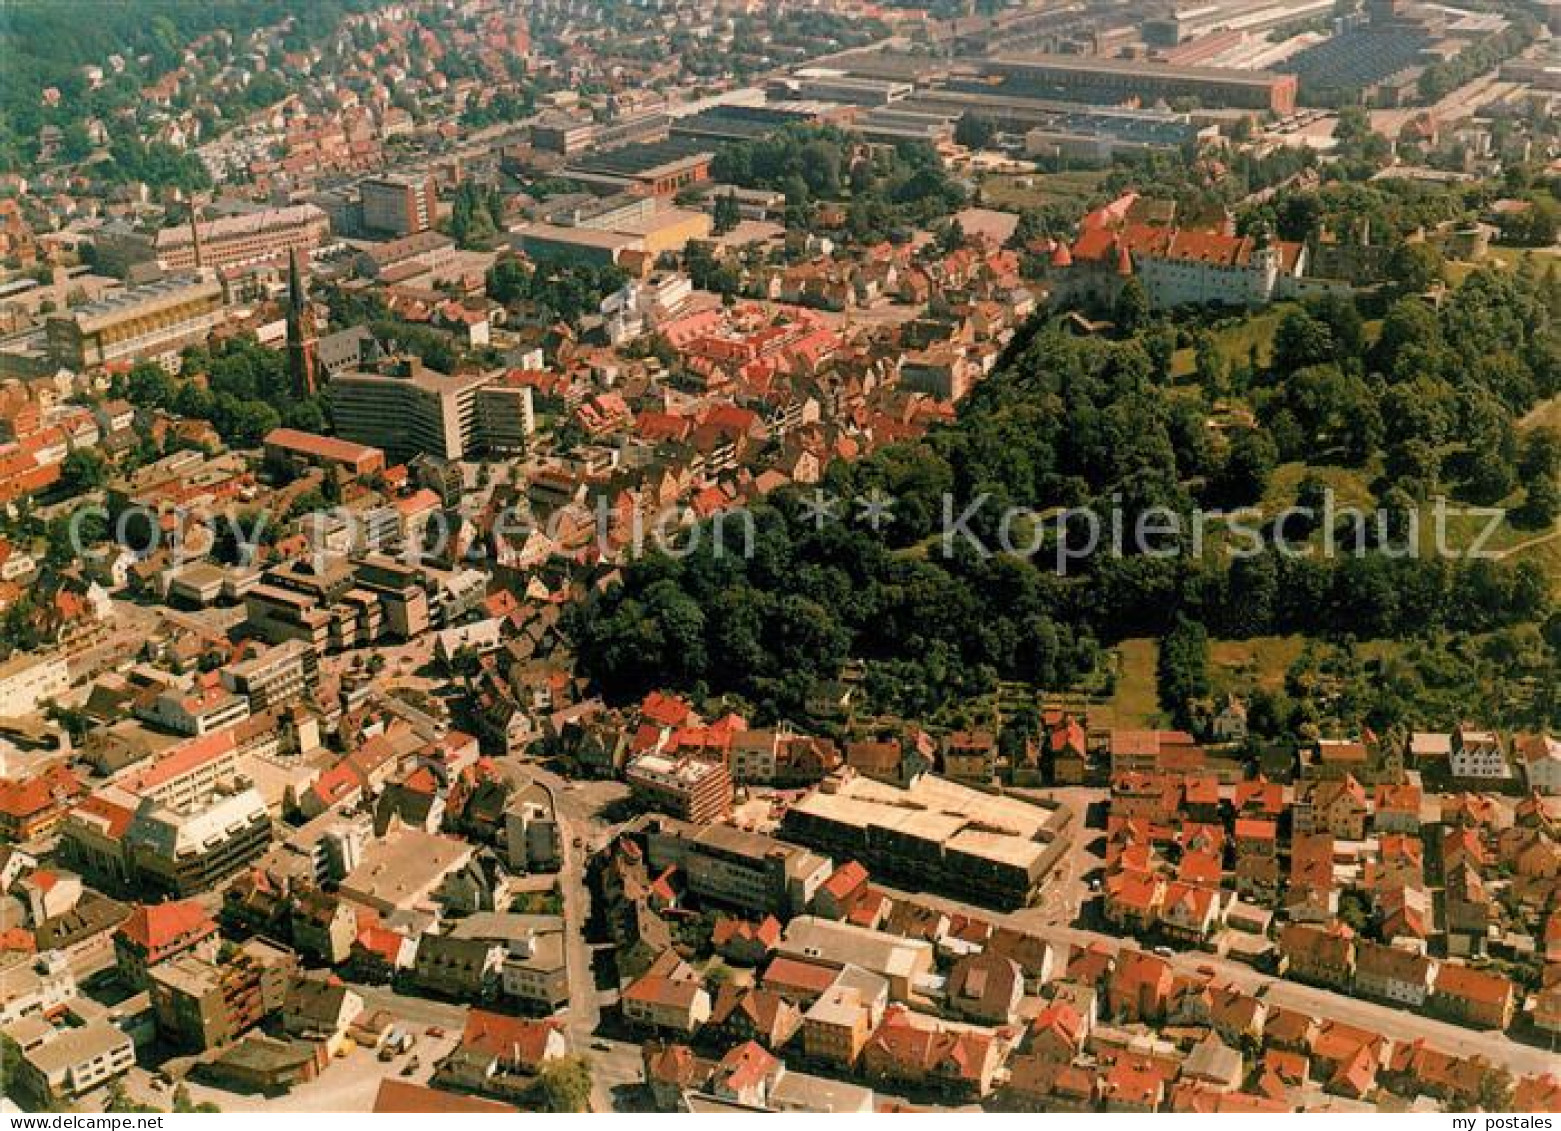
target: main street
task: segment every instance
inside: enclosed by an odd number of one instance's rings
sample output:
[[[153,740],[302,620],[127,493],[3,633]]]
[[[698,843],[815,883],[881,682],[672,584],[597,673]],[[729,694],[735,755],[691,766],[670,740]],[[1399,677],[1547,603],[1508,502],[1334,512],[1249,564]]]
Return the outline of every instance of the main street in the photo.
[[[618,782],[571,782],[539,765],[510,758],[497,759],[500,770],[513,780],[533,780],[548,791],[560,829],[562,861],[558,879],[565,923],[565,955],[571,997],[565,1018],[573,1050],[588,1056],[592,1066],[592,1108],[597,1111],[618,1110],[623,1093],[639,1084],[641,1073],[640,1045],[609,1039],[598,1032],[603,1004],[612,1004],[616,991],[602,991],[597,985],[593,948],[585,935],[592,911],[585,873],[590,855],[605,837],[610,826],[601,814],[604,808],[626,796],[626,788]]]

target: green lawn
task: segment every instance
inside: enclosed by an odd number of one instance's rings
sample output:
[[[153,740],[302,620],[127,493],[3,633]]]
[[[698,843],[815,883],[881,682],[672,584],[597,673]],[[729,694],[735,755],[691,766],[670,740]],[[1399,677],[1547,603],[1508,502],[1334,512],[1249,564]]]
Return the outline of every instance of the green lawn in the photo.
[[[1247,316],[1240,316],[1230,324],[1214,329],[1213,335],[1220,353],[1228,364],[1245,363],[1256,344],[1260,364],[1267,365],[1271,358],[1273,339],[1279,323],[1287,312],[1293,308],[1293,304],[1281,303]],[[1195,370],[1195,355],[1193,349],[1185,348],[1175,352],[1172,361],[1172,377],[1179,378],[1191,376]]]
[[[1158,655],[1158,641],[1152,638],[1136,638],[1122,641],[1115,650],[1117,661],[1117,676],[1114,694],[1108,702],[1090,712],[1092,726],[1131,728],[1158,725],[1161,720],[1157,689],[1156,670]]]
[[[1301,654],[1305,641],[1304,637],[1296,635],[1256,637],[1245,640],[1215,640],[1210,642],[1210,672],[1213,683],[1222,691],[1245,695],[1258,688],[1277,690],[1282,688],[1286,671]]]
[[[1101,186],[1107,175],[1105,171],[1078,170],[1053,173],[1013,174],[989,174],[981,179],[982,197],[987,206],[1014,209],[1032,208],[1050,205],[1074,205],[1083,210],[1099,195]]]
[[[1457,286],[1482,265],[1490,264],[1506,268],[1516,268],[1525,256],[1532,256],[1538,263],[1561,262],[1561,252],[1556,249],[1528,249],[1498,246],[1492,246],[1486,259],[1479,263],[1456,260],[1447,263],[1447,280],[1450,285]]]
[[[1286,672],[1301,655],[1307,640],[1303,635],[1263,636],[1242,640],[1210,640],[1209,676],[1216,693],[1233,693],[1245,696],[1260,688],[1273,691],[1283,689]],[[1135,638],[1122,641],[1115,650],[1119,670],[1115,694],[1105,705],[1090,708],[1091,726],[1108,728],[1133,728],[1169,725],[1159,707],[1156,683],[1158,641],[1152,638]],[[1382,659],[1402,646],[1394,641],[1366,641],[1359,645],[1365,659]]]

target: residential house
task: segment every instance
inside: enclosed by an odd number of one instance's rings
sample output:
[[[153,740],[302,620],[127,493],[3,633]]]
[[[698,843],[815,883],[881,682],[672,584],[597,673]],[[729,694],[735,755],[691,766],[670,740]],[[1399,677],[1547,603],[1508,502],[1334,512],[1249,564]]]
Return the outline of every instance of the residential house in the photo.
[[[1405,949],[1363,940],[1357,943],[1354,988],[1359,993],[1416,1008],[1424,1006],[1430,994],[1436,970],[1436,962],[1426,955]]]
[[[999,1051],[994,1035],[986,1031],[949,1029],[934,1019],[914,1013],[901,1006],[892,1006],[862,1052],[863,1073],[869,1080],[920,1086],[935,1085],[953,1094],[981,1098],[990,1093],[999,1062]]]
[[[654,1107],[659,1111],[683,1111],[685,1095],[691,1092],[701,1092],[707,1086],[715,1067],[710,1061],[698,1056],[686,1045],[665,1043],[653,1040],[642,1044],[642,1073]]]
[[[1222,922],[1223,905],[1218,889],[1174,880],[1165,886],[1160,913],[1160,923],[1167,933],[1190,942],[1201,944],[1209,940]]]
[[[808,1059],[847,1070],[854,1067],[872,1035],[881,1023],[889,1003],[890,991],[887,979],[861,968],[849,965],[839,971],[834,978],[809,1005],[803,1019],[802,1044]]]
[[[738,964],[751,966],[760,964],[779,943],[782,931],[780,921],[771,915],[756,923],[723,915],[715,924],[711,940],[713,947],[723,957]]]
[[[803,1024],[803,1014],[794,1004],[772,991],[724,983],[718,989],[708,1026],[725,1044],[755,1041],[770,1049],[778,1049],[787,1043]]]
[[[1025,982],[1023,971],[1013,959],[984,951],[961,959],[950,970],[946,986],[946,1004],[956,1016],[972,1021],[992,1025],[1012,1024],[1016,1019],[1019,1003],[1024,994]]]
[[[1173,978],[1170,965],[1163,958],[1134,950],[1124,950],[1118,954],[1116,964],[1110,975],[1107,992],[1107,1000],[1110,1016],[1126,1021],[1152,1021],[1164,1017],[1170,1003]]]
[[[357,915],[352,905],[318,888],[306,888],[295,897],[291,906],[291,928],[294,947],[302,953],[333,966],[348,960],[358,934]]]
[[[1422,795],[1420,787],[1412,783],[1378,785],[1374,796],[1372,827],[1377,834],[1390,833],[1415,834],[1419,832]]]
[[[282,1009],[283,1032],[290,1037],[322,1043],[331,1056],[340,1055],[348,1048],[348,1029],[364,1009],[362,996],[333,976],[295,977],[287,992]]]
[[[1365,789],[1353,775],[1346,773],[1343,777],[1306,781],[1298,784],[1292,812],[1295,832],[1299,835],[1327,832],[1338,839],[1359,840],[1364,837],[1369,807]]]
[[[953,732],[946,738],[943,754],[944,774],[954,780],[976,785],[990,784],[996,778],[998,749],[995,735],[987,730]]]
[[[1517,1001],[1516,989],[1509,978],[1493,971],[1478,969],[1455,962],[1447,961],[1440,964],[1433,983],[1432,1005],[1440,1012],[1461,1023],[1482,1028],[1506,1029],[1511,1025]]]
[[[1173,1072],[1163,1061],[1153,1057],[1125,1053],[1115,1057],[1104,1069],[1099,1084],[1099,1092],[1102,1108],[1109,1112],[1144,1113],[1157,1111],[1166,1102]]]
[[[459,1000],[472,1001],[491,1001],[499,994],[505,952],[503,946],[491,940],[427,933],[419,940],[411,974],[412,982],[426,991]]]
[[[1494,731],[1476,729],[1467,724],[1461,724],[1453,733],[1452,748],[1449,757],[1450,771],[1454,779],[1496,783],[1509,781],[1514,776],[1501,737]]]
[[[1108,876],[1105,884],[1104,914],[1107,920],[1121,929],[1137,933],[1147,932],[1158,922],[1165,894],[1165,884],[1157,877],[1134,871],[1121,871]]]
[[[438,1067],[434,1082],[462,1089],[503,1096],[513,1096],[529,1092],[535,1077],[546,1065],[567,1055],[569,1050],[564,1025],[556,1020],[531,1020],[506,1016],[475,1008],[469,1011],[459,1044]]]
[[[785,1064],[756,1042],[749,1041],[730,1049],[717,1065],[709,1082],[709,1091],[719,1098],[751,1107],[762,1108],[768,1106],[771,1091],[786,1071]]]
[[[1522,766],[1528,788],[1533,792],[1545,796],[1561,795],[1561,740],[1548,734],[1530,733],[1520,733],[1513,736],[1512,745],[1517,762]]]
[[[1326,927],[1292,923],[1285,926],[1279,934],[1278,949],[1289,976],[1301,981],[1342,989],[1348,986],[1353,975],[1355,959],[1354,933],[1341,924]]]
[[[711,999],[694,971],[669,951],[656,960],[648,971],[624,989],[620,997],[624,1018],[632,1024],[655,1031],[692,1035],[710,1019],[712,1012]]]

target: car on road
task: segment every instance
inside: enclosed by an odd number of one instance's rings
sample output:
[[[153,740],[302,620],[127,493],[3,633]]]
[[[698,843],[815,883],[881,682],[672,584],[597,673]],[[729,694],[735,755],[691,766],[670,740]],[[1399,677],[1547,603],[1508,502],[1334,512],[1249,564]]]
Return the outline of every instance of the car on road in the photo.
[[[612,1047],[610,1043],[604,1040],[595,1040],[591,1042],[591,1048],[597,1051],[608,1052],[612,1051]]]
[[[1153,953],[1158,956],[1166,958],[1174,957],[1175,951],[1168,946],[1161,945],[1153,948]]]
[[[445,1030],[437,1026],[430,1026],[425,1029],[425,1035],[431,1038],[439,1039],[446,1036]]]

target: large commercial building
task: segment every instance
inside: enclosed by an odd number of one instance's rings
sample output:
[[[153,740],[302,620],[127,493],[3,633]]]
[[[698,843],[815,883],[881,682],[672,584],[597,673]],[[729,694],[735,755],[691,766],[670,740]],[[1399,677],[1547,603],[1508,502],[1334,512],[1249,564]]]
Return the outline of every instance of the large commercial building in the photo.
[[[833,102],[863,107],[882,107],[909,97],[915,88],[912,83],[888,79],[857,76],[822,67],[804,69],[787,78],[775,80],[771,85],[772,92],[809,101]]]
[[[70,688],[70,679],[66,661],[62,654],[52,653],[39,655],[22,652],[0,665],[0,717],[15,717],[31,714],[46,700],[57,698]]]
[[[773,838],[723,825],[699,826],[659,817],[649,819],[645,825],[647,855],[652,869],[659,872],[669,867],[678,867],[686,878],[691,891],[699,896],[754,912],[790,916],[806,908],[834,868],[830,859],[811,851]]]
[[[232,692],[247,698],[252,713],[258,713],[270,707],[284,704],[308,694],[318,681],[318,658],[312,648],[300,641],[292,640],[267,649],[255,656],[231,665],[221,671],[222,682]]]
[[[652,143],[666,139],[671,119],[666,113],[654,112],[600,123],[559,113],[546,114],[532,124],[530,131],[532,145],[537,149],[571,157],[591,149],[607,149],[633,143]]]
[[[671,198],[686,188],[709,179],[709,168],[714,155],[713,149],[696,139],[681,137],[653,143],[632,144],[604,152],[594,153],[564,167],[561,174],[603,195],[626,191],[641,195]]]
[[[1063,804],[1045,805],[982,792],[925,774],[909,789],[855,776],[832,779],[788,810],[781,829],[784,836],[842,859],[856,859],[876,873],[919,890],[936,890],[1009,910],[1025,906],[1038,894],[1047,876],[1065,854],[1074,833],[1074,812]]]
[[[396,363],[391,372],[345,371],[334,376],[327,389],[337,433],[352,441],[382,449],[399,459],[425,453],[451,462],[483,450],[511,451],[523,447],[535,426],[530,388],[502,385],[498,373],[444,375],[411,360]]]
[[[425,175],[389,174],[364,180],[359,187],[362,205],[362,226],[373,232],[404,236],[430,230],[437,217],[437,199],[433,178]]]
[[[332,557],[319,562],[291,561],[270,568],[245,596],[246,616],[249,626],[262,638],[274,644],[297,640],[312,649],[317,656],[335,650],[366,645],[378,639],[383,629],[384,613],[378,598],[357,586],[353,566],[343,557]]]
[[[333,437],[287,428],[277,428],[264,437],[264,452],[267,460],[294,468],[309,466],[340,469],[354,476],[370,475],[384,470],[386,463],[384,452],[376,448]]]
[[[298,641],[317,657],[331,651],[371,644],[387,634],[400,639],[414,638],[430,626],[430,608],[425,575],[414,567],[377,554],[355,563],[340,555],[319,561],[293,561],[271,567],[245,596],[247,622],[255,634],[275,644]],[[297,691],[298,670],[289,666],[287,673],[255,673],[265,679],[275,678],[280,688]],[[304,683],[312,683],[311,659],[299,655]],[[262,693],[278,694],[276,687]]]
[[[282,1007],[296,960],[292,952],[257,937],[213,962],[188,952],[153,968],[149,973],[151,999],[159,1035],[180,1048],[203,1051],[230,1043]]]
[[[1037,54],[1001,56],[981,65],[987,74],[1004,78],[1013,91],[1046,97],[1108,105],[1131,101],[1146,103],[1163,100],[1194,99],[1204,106],[1265,110],[1284,115],[1294,112],[1298,82],[1294,75],[1220,68],[1180,67],[1154,62],[1087,56]]]
[[[330,224],[325,212],[311,203],[282,208],[266,209],[198,223],[199,243],[189,224],[161,229],[156,240],[157,261],[167,270],[186,271],[199,267],[220,268],[236,267],[285,258],[294,250],[306,255],[326,243],[330,235]]]
[[[57,363],[80,371],[114,361],[158,360],[168,369],[176,369],[179,350],[202,341],[224,320],[225,300],[222,285],[206,274],[176,275],[50,316],[45,329],[49,353]]]
[[[50,1107],[35,1110],[59,1110],[52,1105],[67,1104],[128,1071],[135,1063],[134,1043],[121,1029],[105,1021],[94,1020],[78,1028],[61,1029],[39,1019],[29,1019],[1,1036],[0,1040],[13,1040],[19,1051],[16,1066],[16,1083],[19,1091]]]
[[[188,809],[177,810],[149,798],[143,800],[124,835],[131,870],[139,885],[184,897],[209,890],[214,884],[246,866],[263,854],[271,841],[272,825],[263,799],[252,786],[230,790],[220,789]]]
[[[691,758],[679,758],[647,753],[629,763],[624,774],[634,794],[651,807],[692,824],[705,824],[720,819],[730,812],[733,799],[733,783],[725,765]]]
[[[223,783],[232,780],[238,772],[239,750],[236,729],[227,728],[175,746],[119,785],[137,798],[146,798],[176,810],[185,810],[197,806]]]

